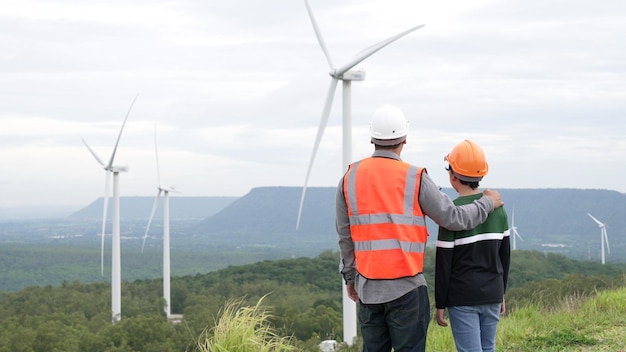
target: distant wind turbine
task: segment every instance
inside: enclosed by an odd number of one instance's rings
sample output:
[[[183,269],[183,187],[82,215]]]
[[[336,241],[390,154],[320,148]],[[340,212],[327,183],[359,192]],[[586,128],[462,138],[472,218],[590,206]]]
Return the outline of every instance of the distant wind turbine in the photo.
[[[603,223],[594,217],[589,213],[587,213],[589,217],[597,223],[600,229],[601,237],[601,260],[602,264],[605,264],[605,258],[604,245],[606,241],[606,245],[607,253],[610,254],[610,252],[608,238],[606,228],[606,223]]]
[[[517,228],[514,221],[515,208],[513,208],[512,213],[512,218],[510,231],[511,229],[512,233],[510,236],[512,237],[512,250],[516,250],[516,237],[520,237],[518,238],[523,241],[523,240],[522,236],[518,233]]]
[[[164,210],[163,221],[163,296],[165,300],[165,311],[167,319],[171,319],[171,295],[170,282],[171,278],[170,271],[170,241],[169,208],[169,192],[177,192],[173,186],[167,187],[161,185],[160,176],[160,169],[157,144],[156,123],[154,136],[158,186],[157,189],[157,194],[154,201],[150,216],[143,239],[141,252],[143,253],[149,229],[159,203],[161,192],[164,196],[163,212]]]
[[[104,275],[104,241],[109,192],[110,176],[113,175],[113,203],[112,226],[112,321],[115,322],[121,320],[121,268],[120,245],[120,210],[119,187],[119,173],[128,171],[128,166],[113,166],[114,160],[121,136],[125,125],[131,110],[138,96],[136,95],[131,104],[126,115],[119,133],[112,153],[108,163],[106,165],[89,146],[83,138],[83,142],[98,163],[102,165],[106,173],[105,184],[105,191],[103,199],[103,216],[101,238],[101,275]]]
[[[329,117],[338,81],[342,80],[343,84],[343,158],[342,171],[345,171],[352,160],[351,146],[352,142],[351,119],[351,81],[361,81],[365,79],[365,72],[361,70],[350,70],[355,66],[384,47],[406,35],[424,26],[420,25],[409,29],[365,49],[350,61],[339,67],[335,66],[326,45],[313,13],[307,0],[305,0],[305,5],[317,39],[331,69],[329,73],[331,78],[326,100],[323,110],[308,168],[301,196],[296,225],[298,231],[307,186],[314,160]],[[348,298],[345,286],[343,284],[343,311],[344,341],[350,345],[356,336],[356,304]]]

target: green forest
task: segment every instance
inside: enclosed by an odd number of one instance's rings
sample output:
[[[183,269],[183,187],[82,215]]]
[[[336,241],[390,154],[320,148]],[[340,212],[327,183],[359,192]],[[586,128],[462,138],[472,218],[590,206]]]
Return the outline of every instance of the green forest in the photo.
[[[329,339],[342,340],[341,278],[337,271],[339,258],[338,252],[326,251],[313,258],[306,257],[276,260],[267,260],[245,265],[232,266],[213,272],[172,278],[172,313],[185,315],[181,323],[168,322],[163,311],[162,284],[161,279],[124,282],[122,286],[122,320],[111,324],[111,297],[110,284],[105,282],[92,283],[64,282],[60,285],[32,286],[16,292],[0,292],[0,352],[77,351],[198,351],[198,340],[215,325],[218,316],[226,303],[238,299],[253,307],[263,296],[263,304],[272,312],[271,325],[282,336],[290,336],[298,351],[316,351],[319,341]],[[535,251],[513,251],[509,290],[506,295],[508,312],[532,305],[556,306],[566,298],[591,296],[603,291],[626,286],[625,278],[626,264],[603,264],[573,260],[558,254],[546,254]],[[428,249],[425,275],[432,291],[434,276],[434,250]]]

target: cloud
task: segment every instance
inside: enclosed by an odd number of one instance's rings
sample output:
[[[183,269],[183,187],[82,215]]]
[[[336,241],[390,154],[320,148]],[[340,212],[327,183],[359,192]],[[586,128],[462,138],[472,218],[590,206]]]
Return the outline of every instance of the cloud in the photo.
[[[302,186],[329,83],[329,67],[315,36],[303,1],[144,1],[140,0],[99,2],[22,0],[4,2],[0,13],[0,107],[0,158],[4,171],[0,179],[6,192],[0,206],[63,202],[71,204],[88,203],[103,193],[103,172],[80,141],[83,137],[103,158],[110,154],[122,121],[135,94],[140,93],[120,142],[118,161],[130,165],[130,171],[120,177],[124,195],[153,195],[155,186],[154,127],[156,122],[163,178],[188,195],[243,195],[252,187],[269,185]],[[441,159],[453,145],[466,138],[475,139],[485,150],[492,166],[486,182],[502,188],[549,187],[605,188],[626,191],[619,176],[626,171],[619,161],[625,153],[626,51],[622,43],[626,25],[626,3],[617,0],[587,1],[465,1],[351,0],[347,1],[309,0],[334,62],[345,62],[370,45],[421,23],[424,27],[381,50],[357,67],[366,71],[366,80],[352,83],[353,159],[371,154],[366,125],[373,111],[385,102],[400,106],[412,122],[404,159],[427,168],[435,180],[446,187],[447,179]],[[309,184],[315,186],[334,186],[342,173],[342,90],[340,84]]]

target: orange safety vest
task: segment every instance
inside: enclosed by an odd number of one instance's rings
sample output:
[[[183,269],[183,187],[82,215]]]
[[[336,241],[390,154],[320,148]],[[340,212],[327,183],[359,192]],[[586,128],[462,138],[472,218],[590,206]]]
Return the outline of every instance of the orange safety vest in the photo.
[[[343,179],[343,190],[347,204],[351,235],[354,245],[357,270],[363,276],[370,279],[392,279],[413,276],[423,271],[424,253],[428,235],[425,217],[419,204],[419,192],[422,173],[426,170],[398,160],[382,157],[370,157],[350,165]]]

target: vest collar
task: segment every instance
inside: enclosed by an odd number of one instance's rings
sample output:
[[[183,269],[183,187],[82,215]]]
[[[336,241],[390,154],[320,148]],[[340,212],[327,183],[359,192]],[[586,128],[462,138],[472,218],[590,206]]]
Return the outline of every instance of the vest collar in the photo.
[[[383,157],[393,159],[400,161],[402,161],[399,154],[394,153],[387,150],[375,150],[373,154],[372,153],[372,157]]]

